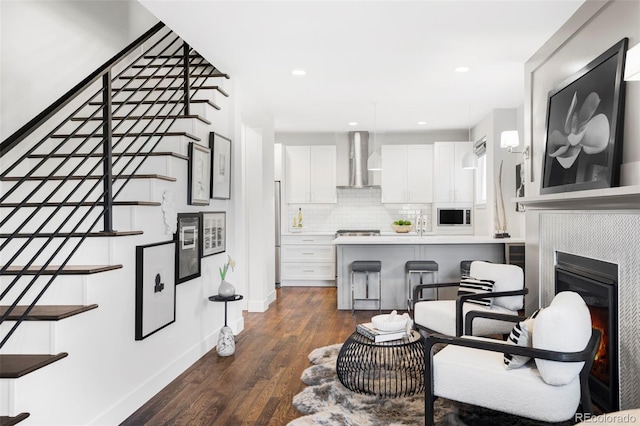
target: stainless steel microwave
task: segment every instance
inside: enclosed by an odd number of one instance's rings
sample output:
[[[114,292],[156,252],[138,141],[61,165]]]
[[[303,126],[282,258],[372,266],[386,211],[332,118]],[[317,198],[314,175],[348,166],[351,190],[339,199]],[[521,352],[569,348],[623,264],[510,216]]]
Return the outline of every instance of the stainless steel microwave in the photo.
[[[465,226],[470,227],[472,224],[472,208],[437,208],[437,227],[446,227],[453,226],[451,227]]]

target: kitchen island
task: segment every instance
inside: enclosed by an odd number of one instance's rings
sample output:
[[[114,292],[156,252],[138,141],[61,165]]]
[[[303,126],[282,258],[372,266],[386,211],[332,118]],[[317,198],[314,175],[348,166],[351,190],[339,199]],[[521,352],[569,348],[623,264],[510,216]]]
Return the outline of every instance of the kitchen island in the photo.
[[[392,309],[405,310],[407,306],[407,296],[405,286],[405,263],[410,260],[433,260],[439,264],[438,282],[457,282],[460,278],[460,262],[464,260],[485,260],[497,263],[505,263],[505,247],[511,244],[524,245],[524,239],[519,238],[496,239],[489,236],[456,235],[446,236],[421,236],[413,235],[368,236],[364,237],[339,237],[333,240],[337,256],[337,307],[342,310],[351,309],[350,264],[357,260],[378,260],[382,262],[381,278],[382,282],[382,309],[387,311]],[[357,303],[356,309],[377,309],[376,302],[361,301]],[[370,279],[374,280],[370,286],[370,291],[377,291],[377,274],[373,274]],[[451,293],[444,290],[444,297],[452,297]]]

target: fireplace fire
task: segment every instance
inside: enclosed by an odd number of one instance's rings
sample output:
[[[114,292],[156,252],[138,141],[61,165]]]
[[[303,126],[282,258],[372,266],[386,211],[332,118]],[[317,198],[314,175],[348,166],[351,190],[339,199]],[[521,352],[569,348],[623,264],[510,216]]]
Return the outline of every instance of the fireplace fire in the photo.
[[[588,306],[592,320],[592,327],[600,331],[602,336],[600,342],[591,370],[591,374],[604,383],[608,383],[610,380],[610,356],[608,352],[609,344],[609,334],[607,321],[608,315],[608,309],[600,307]]]
[[[619,410],[618,342],[617,332],[618,328],[617,279],[617,265],[606,262],[565,253],[557,252],[557,259],[555,275],[555,281],[556,293],[563,291],[574,291],[581,295],[585,301],[590,311],[593,327],[601,331],[602,337],[591,371],[589,383],[593,401],[603,412],[610,412]]]

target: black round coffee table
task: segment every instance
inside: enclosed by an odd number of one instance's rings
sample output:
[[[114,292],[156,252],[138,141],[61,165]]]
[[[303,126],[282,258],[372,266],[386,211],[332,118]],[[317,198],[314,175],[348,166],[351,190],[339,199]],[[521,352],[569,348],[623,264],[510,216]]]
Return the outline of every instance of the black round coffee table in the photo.
[[[377,343],[356,332],[351,335],[344,344],[339,352],[336,365],[337,375],[341,383],[347,388],[355,392],[384,397],[396,397],[413,395],[424,391],[424,338],[417,331],[412,330],[405,338],[386,342]]]

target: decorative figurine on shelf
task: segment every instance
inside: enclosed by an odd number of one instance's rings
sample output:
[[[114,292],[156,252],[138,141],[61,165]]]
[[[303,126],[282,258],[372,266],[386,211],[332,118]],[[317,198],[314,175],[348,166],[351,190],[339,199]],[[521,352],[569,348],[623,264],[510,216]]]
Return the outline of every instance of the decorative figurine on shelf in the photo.
[[[233,271],[235,268],[235,262],[229,255],[227,262],[223,267],[219,268],[220,276],[221,278],[221,282],[218,288],[218,294],[223,297],[230,297],[235,295],[235,290],[234,286],[225,280],[227,272],[230,266]]]

